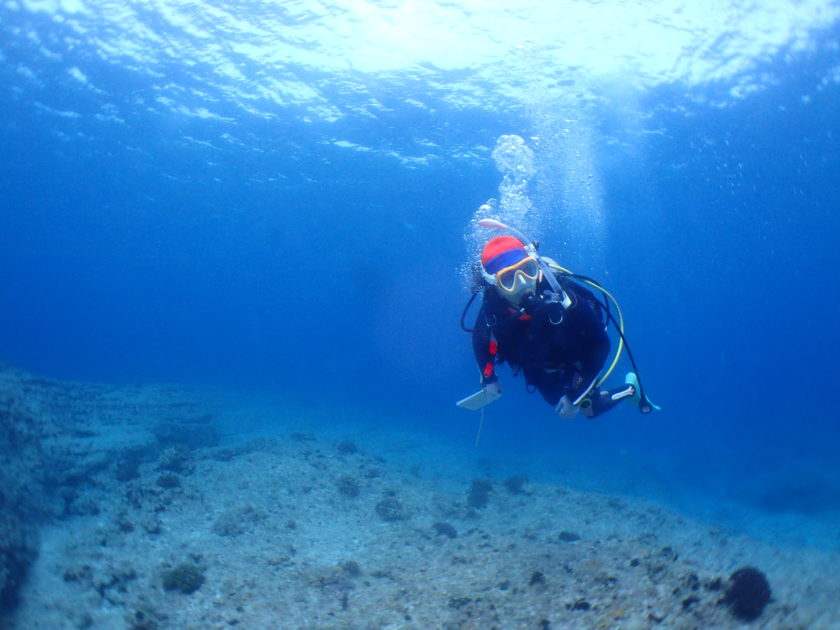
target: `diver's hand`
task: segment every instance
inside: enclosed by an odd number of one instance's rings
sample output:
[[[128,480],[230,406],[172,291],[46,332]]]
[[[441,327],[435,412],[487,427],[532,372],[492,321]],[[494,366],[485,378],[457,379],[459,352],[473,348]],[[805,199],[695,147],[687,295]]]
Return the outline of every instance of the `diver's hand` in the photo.
[[[571,419],[575,417],[580,410],[578,407],[574,405],[567,395],[564,395],[555,407],[555,411],[563,418]]]
[[[496,395],[501,396],[503,389],[500,381],[498,379],[484,384],[483,388],[487,393]]]

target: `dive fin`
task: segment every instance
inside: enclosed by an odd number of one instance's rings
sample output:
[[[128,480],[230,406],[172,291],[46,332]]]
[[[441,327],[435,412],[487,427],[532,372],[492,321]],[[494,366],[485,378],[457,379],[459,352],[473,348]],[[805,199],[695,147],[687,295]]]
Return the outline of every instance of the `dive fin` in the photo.
[[[634,387],[635,393],[631,400],[645,413],[648,413],[653,410],[661,410],[660,406],[655,404],[649,398],[642,399],[642,394],[637,375],[633,372],[629,372],[626,376],[625,383]],[[644,407],[648,408],[645,410],[642,408]]]

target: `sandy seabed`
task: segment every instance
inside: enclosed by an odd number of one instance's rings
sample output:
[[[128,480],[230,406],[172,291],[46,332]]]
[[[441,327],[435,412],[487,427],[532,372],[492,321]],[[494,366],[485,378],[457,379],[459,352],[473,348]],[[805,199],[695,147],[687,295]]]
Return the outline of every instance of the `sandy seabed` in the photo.
[[[14,616],[4,621],[7,630],[108,630],[349,629],[668,629],[744,628],[815,629],[840,628],[840,583],[837,579],[838,554],[822,550],[775,545],[688,518],[654,503],[510,477],[499,479],[453,473],[444,463],[454,455],[441,445],[403,436],[372,439],[364,432],[309,427],[300,412],[277,435],[197,448],[174,444],[138,451],[136,445],[155,440],[154,432],[144,433],[138,404],[114,406],[120,395],[111,391],[109,405],[130,410],[122,431],[104,431],[101,416],[78,414],[73,437],[91,442],[85,456],[96,450],[96,439],[114,442],[116,435],[135,435],[133,447],[111,448],[67,499],[68,510],[40,524],[37,556],[27,575]],[[723,601],[730,573],[743,566],[758,566],[768,577],[774,596],[761,615],[750,623],[736,619]],[[119,426],[119,413],[113,412],[106,426]]]

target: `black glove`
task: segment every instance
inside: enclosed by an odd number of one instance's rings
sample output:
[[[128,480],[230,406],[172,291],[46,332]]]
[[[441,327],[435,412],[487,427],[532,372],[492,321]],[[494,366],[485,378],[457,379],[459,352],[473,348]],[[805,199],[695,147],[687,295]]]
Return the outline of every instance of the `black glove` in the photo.
[[[562,322],[565,310],[561,303],[553,298],[557,295],[552,292],[546,292],[551,293],[551,297],[537,296],[533,296],[525,303],[524,307],[525,313],[540,321],[550,322],[556,325]]]

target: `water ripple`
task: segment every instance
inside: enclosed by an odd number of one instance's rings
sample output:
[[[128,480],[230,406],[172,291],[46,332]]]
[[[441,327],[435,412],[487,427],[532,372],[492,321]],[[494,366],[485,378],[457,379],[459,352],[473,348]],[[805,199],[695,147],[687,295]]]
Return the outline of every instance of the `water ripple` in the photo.
[[[494,2],[487,0],[377,0],[297,1],[217,0],[200,2],[77,0],[4,0],[0,14],[10,36],[0,46],[3,65],[14,65],[19,90],[54,84],[55,73],[98,95],[109,119],[127,120],[127,101],[185,117],[231,121],[242,115],[301,124],[330,125],[341,120],[364,129],[367,121],[408,124],[416,131],[432,123],[442,126],[452,112],[480,111],[492,116],[523,109],[536,98],[574,98],[579,102],[608,98],[618,90],[640,93],[665,85],[681,85],[687,90],[726,85],[726,98],[737,100],[773,84],[773,77],[761,65],[782,52],[807,51],[839,19],[840,5],[829,0],[746,0],[601,2],[596,0],[554,3],[537,0]],[[438,141],[415,137],[413,159],[438,148]],[[43,103],[44,110],[69,111],[60,103]],[[337,139],[357,146],[358,136]],[[467,153],[464,146],[449,149]]]

